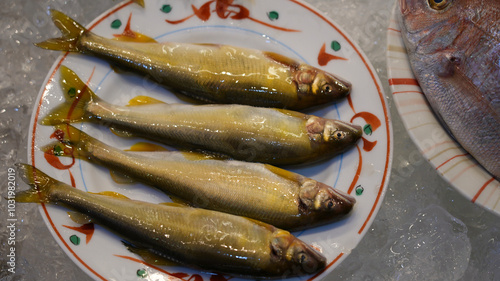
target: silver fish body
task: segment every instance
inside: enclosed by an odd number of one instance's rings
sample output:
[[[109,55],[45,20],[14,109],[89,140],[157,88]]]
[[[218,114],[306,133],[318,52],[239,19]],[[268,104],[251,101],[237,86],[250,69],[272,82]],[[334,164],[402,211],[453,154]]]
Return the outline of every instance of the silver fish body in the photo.
[[[42,172],[28,165],[24,165],[20,167],[23,179],[32,186],[31,190],[19,192],[16,198],[16,202],[41,202],[60,205],[89,216],[93,221],[111,230],[138,248],[147,250],[152,254],[185,265],[197,266],[207,270],[247,277],[260,278],[279,278],[300,275],[311,274],[325,267],[326,259],[318,252],[288,232],[254,220],[219,212],[196,208],[156,204],[84,192],[51,178]]]
[[[98,98],[70,69],[61,66],[61,82],[66,98],[66,102],[53,110],[42,120],[42,124],[47,125],[86,121],[96,122],[143,137],[173,146],[219,153],[240,160],[280,165],[302,164],[327,159],[352,147],[361,138],[362,130],[359,126],[336,120],[328,119],[287,110],[255,107],[240,105],[217,105],[153,104],[129,107],[112,105]],[[68,92],[77,94],[69,96]]]
[[[331,74],[314,67],[275,53],[224,45],[176,43],[152,43],[124,42],[101,37],[89,31],[70,18],[58,11],[52,11],[53,22],[63,31],[63,37],[50,39],[35,45],[47,49],[78,52],[99,57],[121,67],[138,73],[187,96],[207,102],[230,104],[234,103],[296,110],[335,101],[344,97],[350,93],[351,84]]]
[[[429,0],[399,0],[399,15],[402,34],[408,53],[413,71],[428,101],[435,113],[462,147],[496,178],[500,178],[500,2],[496,0],[479,0],[475,1],[463,0],[445,0],[441,1]]]
[[[72,156],[101,165],[135,180],[155,187],[193,206],[239,215],[259,220],[290,231],[307,228],[335,221],[345,216],[352,210],[355,199],[347,194],[307,177],[265,164],[215,159],[194,152],[160,151],[147,152],[141,151],[122,151],[105,144],[74,127],[62,125],[55,133],[61,141],[45,146],[44,152],[60,156]]]

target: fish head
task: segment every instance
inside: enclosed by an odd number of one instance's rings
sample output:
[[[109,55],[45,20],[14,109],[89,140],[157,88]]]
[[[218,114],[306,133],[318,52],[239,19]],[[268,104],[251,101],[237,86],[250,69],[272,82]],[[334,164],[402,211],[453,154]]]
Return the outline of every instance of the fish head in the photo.
[[[295,80],[298,87],[299,98],[302,106],[310,106],[318,104],[321,104],[333,101],[346,97],[351,92],[351,84],[343,79],[332,74],[308,65],[301,65],[298,69],[295,75]]]
[[[469,3],[475,1],[461,0],[399,0],[399,20],[402,34],[410,54],[411,53],[431,54],[447,48],[452,45],[454,41],[469,21],[464,19],[475,13]]]
[[[274,260],[273,266],[276,268],[282,267],[288,269],[280,271],[288,275],[283,277],[306,275],[314,273],[326,267],[326,259],[324,256],[309,245],[295,237],[287,231],[277,229],[273,234],[273,238],[271,242],[271,250],[272,260]]]
[[[326,222],[329,221],[334,220],[350,212],[352,209],[356,201],[353,197],[341,191],[327,185],[326,184],[309,179],[302,183],[299,193],[299,201],[300,199],[299,207],[304,214],[310,214],[310,216]]]
[[[362,136],[362,129],[360,126],[337,120],[329,119],[313,116],[306,121],[306,127],[309,137],[314,144],[322,146],[324,148],[317,150],[327,155],[336,154],[341,152],[353,146]]]

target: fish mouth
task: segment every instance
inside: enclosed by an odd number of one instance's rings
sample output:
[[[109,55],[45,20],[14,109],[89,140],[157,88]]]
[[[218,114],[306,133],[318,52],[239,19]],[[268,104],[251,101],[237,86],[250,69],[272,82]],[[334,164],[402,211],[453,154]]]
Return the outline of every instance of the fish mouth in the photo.
[[[329,191],[331,197],[335,200],[337,208],[339,208],[334,212],[341,214],[348,214],[356,202],[356,199],[352,196],[339,190],[335,189],[331,187],[328,187],[328,193]]]
[[[351,91],[352,85],[352,84],[344,79],[341,78],[333,75],[329,73],[327,73],[327,75],[331,82],[333,89],[329,95],[335,98],[343,98],[349,95]]]

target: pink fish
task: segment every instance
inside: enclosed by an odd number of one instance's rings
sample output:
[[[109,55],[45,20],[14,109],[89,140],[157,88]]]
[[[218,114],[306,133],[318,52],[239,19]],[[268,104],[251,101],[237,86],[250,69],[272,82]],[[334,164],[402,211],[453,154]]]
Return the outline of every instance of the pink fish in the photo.
[[[468,153],[472,156],[487,170],[498,179],[500,178],[500,0],[399,0],[401,31],[409,56],[413,71],[428,101],[439,119],[445,124],[449,131]]]

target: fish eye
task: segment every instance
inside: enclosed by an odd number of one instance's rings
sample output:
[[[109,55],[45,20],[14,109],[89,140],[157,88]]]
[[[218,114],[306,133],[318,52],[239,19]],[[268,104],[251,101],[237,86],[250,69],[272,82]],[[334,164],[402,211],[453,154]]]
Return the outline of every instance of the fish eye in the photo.
[[[345,132],[337,130],[338,131],[333,132],[332,136],[333,138],[333,139],[337,140],[341,140],[345,138],[346,134]]]
[[[322,87],[322,92],[325,93],[331,93],[332,91],[333,90],[331,85],[327,83],[325,83]]]
[[[327,205],[328,210],[329,209],[332,209],[334,205],[333,201],[329,201]]]
[[[447,7],[451,2],[451,0],[428,0],[429,6],[433,9],[437,10],[441,10]]]
[[[299,254],[298,252],[297,259],[300,264],[303,264],[307,259],[307,255],[306,257],[305,253],[301,252]]]

